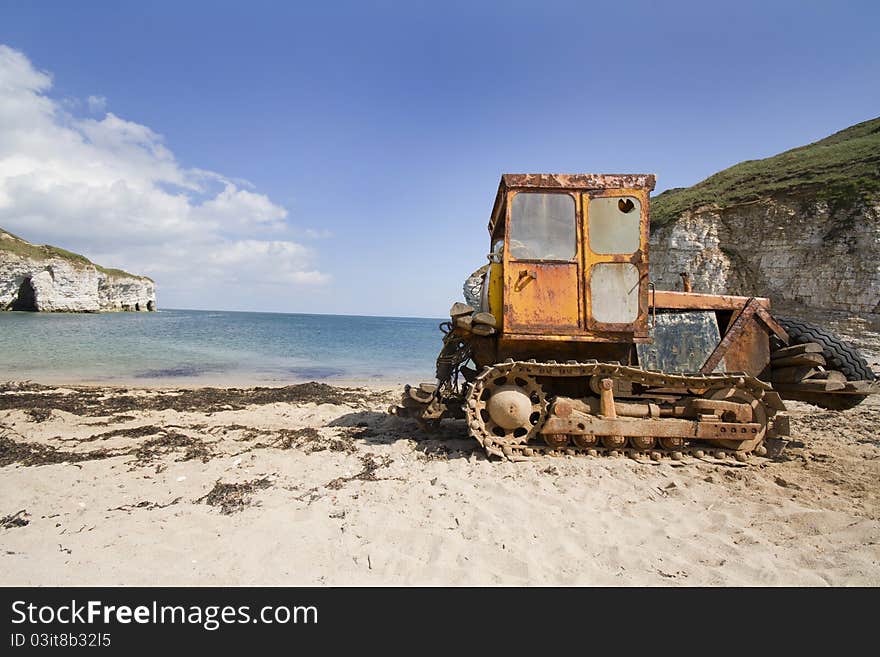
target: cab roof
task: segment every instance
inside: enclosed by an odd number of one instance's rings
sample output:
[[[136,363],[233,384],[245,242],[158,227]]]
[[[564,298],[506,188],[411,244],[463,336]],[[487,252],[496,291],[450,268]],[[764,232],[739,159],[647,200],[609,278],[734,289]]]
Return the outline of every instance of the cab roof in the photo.
[[[495,221],[507,190],[512,189],[560,190],[594,190],[617,189],[645,189],[649,192],[655,188],[655,174],[601,174],[581,173],[579,174],[502,174],[498,190],[489,223],[489,230],[490,234],[494,233]]]

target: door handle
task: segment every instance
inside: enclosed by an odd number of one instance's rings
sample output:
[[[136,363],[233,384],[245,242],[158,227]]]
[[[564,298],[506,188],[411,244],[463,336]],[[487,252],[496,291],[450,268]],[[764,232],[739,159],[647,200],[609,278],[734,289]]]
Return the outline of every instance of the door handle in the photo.
[[[531,280],[537,280],[537,272],[534,270],[521,270],[518,275],[518,277],[514,287],[518,291],[522,290]]]

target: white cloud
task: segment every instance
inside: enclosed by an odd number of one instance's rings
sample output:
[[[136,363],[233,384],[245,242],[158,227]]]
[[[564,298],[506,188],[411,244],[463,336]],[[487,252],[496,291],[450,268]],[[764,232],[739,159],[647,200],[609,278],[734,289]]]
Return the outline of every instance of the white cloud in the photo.
[[[92,95],[84,101],[89,110],[103,118],[82,118],[71,113],[76,104],[50,98],[51,74],[36,69],[23,53],[0,44],[0,226],[33,241],[48,242],[80,252],[107,266],[117,266],[155,277],[159,285],[160,301],[164,286],[186,285],[188,281],[202,281],[205,286],[249,285],[257,298],[262,288],[268,295],[276,285],[314,286],[329,280],[316,266],[317,253],[297,241],[299,235],[287,224],[288,211],[254,189],[250,183],[214,172],[181,166],[161,136],[150,128],[106,112],[106,98]],[[307,230],[303,237],[315,237]]]
[[[206,221],[219,221],[224,227],[261,228],[282,229],[285,225],[284,220],[287,216],[287,211],[283,208],[272,203],[266,196],[240,189],[230,182],[226,182],[224,189],[213,198],[202,203],[197,209],[199,214],[203,216]]]
[[[106,108],[107,102],[106,98],[103,96],[99,96],[91,95],[87,97],[86,102],[89,110],[95,113],[99,113],[104,112]]]
[[[228,280],[238,280],[240,272],[247,271],[250,279],[255,275],[264,275],[269,282],[300,284],[325,283],[328,279],[327,275],[311,268],[291,267],[289,263],[307,263],[312,259],[310,250],[299,244],[288,241],[267,241],[245,240],[225,245],[211,252],[207,264],[216,267],[216,275]]]

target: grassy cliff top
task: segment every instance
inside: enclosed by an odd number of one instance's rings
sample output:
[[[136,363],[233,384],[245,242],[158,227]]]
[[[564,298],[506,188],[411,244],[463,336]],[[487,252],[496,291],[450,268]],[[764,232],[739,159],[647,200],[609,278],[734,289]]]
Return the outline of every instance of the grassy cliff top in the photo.
[[[717,173],[691,187],[670,189],[653,198],[651,206],[652,224],[661,225],[677,218],[682,212],[709,205],[721,207],[753,200],[781,192],[808,191],[829,202],[833,208],[849,208],[880,192],[880,117],[850,127],[814,143],[793,149],[765,159],[745,161]]]
[[[55,258],[66,260],[75,266],[93,266],[99,271],[109,276],[137,278],[151,280],[149,277],[135,275],[120,269],[106,268],[94,263],[84,256],[55,246],[33,244],[11,233],[0,228],[0,253],[7,252],[23,257],[35,260],[44,260]]]

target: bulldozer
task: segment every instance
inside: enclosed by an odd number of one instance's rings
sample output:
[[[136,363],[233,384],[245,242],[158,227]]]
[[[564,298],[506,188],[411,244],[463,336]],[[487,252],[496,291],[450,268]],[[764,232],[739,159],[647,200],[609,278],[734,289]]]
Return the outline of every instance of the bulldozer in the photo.
[[[441,324],[442,346],[436,362],[436,382],[405,386],[400,402],[388,410],[394,415],[414,419],[428,432],[446,418],[464,419],[469,433],[490,456],[514,461],[545,456],[625,456],[646,462],[704,460],[744,463],[767,454],[767,441],[791,434],[784,400],[797,400],[832,409],[852,408],[880,390],[876,375],[853,347],[825,330],[801,321],[773,317],[768,298],[693,292],[684,271],[681,291],[657,290],[649,275],[649,204],[656,177],[651,174],[503,174],[490,216],[488,261],[464,285],[465,301],[452,304],[449,320]]]

